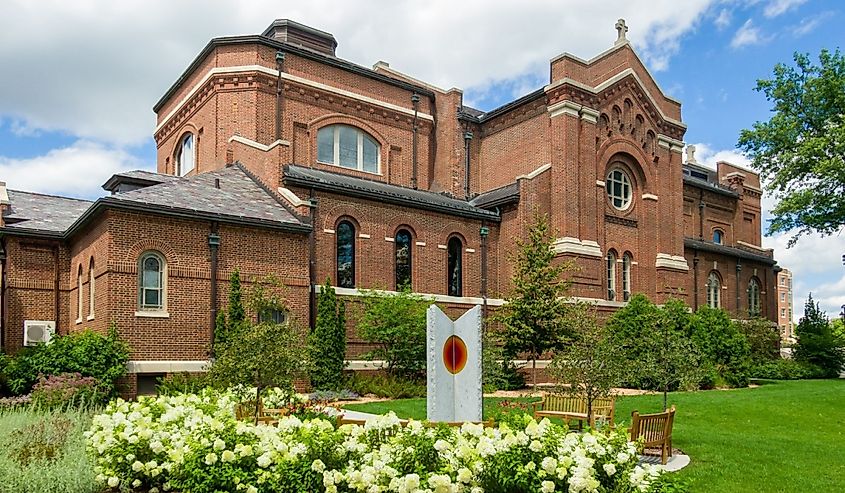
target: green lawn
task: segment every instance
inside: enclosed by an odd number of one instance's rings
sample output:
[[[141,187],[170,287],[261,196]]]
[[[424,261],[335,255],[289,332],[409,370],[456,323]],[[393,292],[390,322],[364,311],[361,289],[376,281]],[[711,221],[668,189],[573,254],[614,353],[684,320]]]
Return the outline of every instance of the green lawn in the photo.
[[[670,394],[670,405],[675,404],[678,410],[674,431],[674,446],[691,455],[692,463],[679,474],[690,479],[692,492],[845,492],[845,380],[830,380],[775,382],[749,389]],[[389,402],[349,405],[348,409],[382,414],[393,409],[400,417],[425,418],[425,399],[405,399]],[[617,402],[617,422],[628,420],[632,411],[651,412],[661,410],[662,395],[621,397]],[[485,416],[498,404],[496,399],[485,399]]]

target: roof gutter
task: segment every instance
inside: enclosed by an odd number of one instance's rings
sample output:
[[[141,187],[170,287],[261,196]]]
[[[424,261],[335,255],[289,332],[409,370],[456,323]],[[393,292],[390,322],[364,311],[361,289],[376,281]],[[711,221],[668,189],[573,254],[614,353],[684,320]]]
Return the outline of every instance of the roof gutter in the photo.
[[[500,216],[493,212],[483,212],[457,209],[436,204],[428,203],[424,204],[414,200],[389,196],[366,190],[357,189],[351,190],[345,187],[332,184],[314,181],[297,177],[285,176],[284,181],[291,184],[306,187],[312,187],[319,190],[337,193],[342,195],[359,197],[373,200],[381,202],[407,206],[414,208],[438,212],[450,215],[475,219],[485,219],[500,222],[501,220]]]
[[[776,266],[777,261],[771,258],[749,252],[738,248],[715,244],[690,238],[684,238],[684,246],[696,250],[729,255],[741,259],[762,263],[772,266]]]
[[[220,46],[244,44],[258,44],[266,46],[305,58],[323,63],[381,82],[395,86],[409,91],[428,96],[433,97],[434,93],[426,88],[388,77],[380,73],[338,58],[334,58],[293,45],[276,40],[260,35],[245,35],[213,38],[203,49],[183,73],[166,92],[154,106],[153,111],[157,113],[199,66],[212,50]]]

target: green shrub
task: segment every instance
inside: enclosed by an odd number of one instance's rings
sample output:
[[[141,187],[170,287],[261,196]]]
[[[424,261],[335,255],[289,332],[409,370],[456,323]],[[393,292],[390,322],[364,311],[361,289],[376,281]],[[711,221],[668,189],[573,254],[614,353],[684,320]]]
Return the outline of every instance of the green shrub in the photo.
[[[736,322],[749,343],[751,360],[755,363],[778,360],[780,358],[779,347],[780,335],[776,324],[766,319],[760,318],[747,319]]]
[[[37,406],[49,409],[71,407],[83,407],[102,402],[104,397],[99,390],[98,381],[92,377],[84,377],[78,373],[64,373],[59,375],[41,376],[33,388],[31,395],[32,403]]]
[[[720,379],[729,386],[736,387],[744,387],[748,385],[748,372],[751,362],[751,352],[749,344],[745,336],[724,310],[701,306],[691,318],[691,339],[706,359],[715,369]]]
[[[749,373],[752,378],[778,380],[786,380],[809,379],[824,378],[825,374],[824,369],[814,365],[789,359],[777,359],[779,360],[761,362],[752,367]]]
[[[346,381],[346,387],[353,392],[359,395],[365,395],[370,394],[380,397],[396,399],[405,398],[426,397],[426,385],[424,381],[420,380],[411,380],[403,377],[382,373],[373,372],[369,374],[362,372],[356,372],[351,374],[350,378]]]
[[[839,333],[834,331],[825,313],[821,311],[818,305],[810,295],[805,305],[804,315],[795,330],[798,339],[798,343],[795,348],[794,356],[796,360],[818,367],[822,369],[824,378],[837,378],[845,366],[845,339]]]
[[[13,358],[8,368],[8,386],[12,393],[19,395],[28,393],[40,375],[47,376],[65,373],[78,373],[86,377],[93,377],[98,381],[100,393],[110,397],[116,395],[116,380],[125,375],[129,352],[128,347],[117,335],[116,327],[112,326],[108,335],[99,334],[88,329],[75,333],[54,338],[51,342],[24,349]]]
[[[7,390],[7,371],[9,366],[11,362],[11,358],[4,353],[0,351],[0,395],[4,395]]]
[[[342,384],[346,350],[345,303],[338,299],[328,279],[320,291],[317,300],[317,316],[315,328],[309,337],[309,349],[314,366],[310,376],[311,384],[315,389],[324,390],[328,389],[337,390]]]
[[[83,433],[91,423],[90,413],[83,410],[61,411],[49,411],[29,406],[10,409],[0,409],[0,491],[22,493],[101,493],[102,489],[96,482],[91,456],[86,451]]]
[[[358,335],[368,343],[372,344],[377,348],[364,355],[370,359],[380,359],[385,361],[388,373],[405,377],[419,377],[426,369],[426,311],[431,302],[412,293],[407,288],[395,294],[372,291],[364,291],[363,302],[363,310],[357,322]]]
[[[202,389],[212,386],[207,373],[196,373],[180,372],[178,373],[171,373],[164,377],[158,379],[156,389],[158,394],[163,395],[192,394],[198,394]]]

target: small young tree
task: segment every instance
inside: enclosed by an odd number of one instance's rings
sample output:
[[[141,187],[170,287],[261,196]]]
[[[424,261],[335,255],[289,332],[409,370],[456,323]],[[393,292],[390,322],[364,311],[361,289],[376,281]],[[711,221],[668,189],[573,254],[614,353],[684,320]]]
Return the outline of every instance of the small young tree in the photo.
[[[389,374],[407,377],[419,377],[426,368],[426,311],[431,302],[424,298],[414,294],[407,288],[394,294],[375,291],[365,291],[362,297],[363,311],[357,321],[358,336],[377,347],[364,356],[368,358],[385,360]]]
[[[245,324],[237,334],[219,348],[216,359],[212,365],[209,374],[210,379],[219,385],[226,387],[242,385],[255,387],[255,416],[258,420],[261,393],[270,386],[291,387],[296,377],[304,376],[308,365],[307,352],[302,342],[301,331],[291,323],[281,325],[270,321],[256,324]]]
[[[614,387],[624,380],[627,369],[624,351],[613,340],[606,326],[598,322],[593,306],[578,301],[571,308],[570,328],[574,333],[574,339],[556,352],[550,367],[550,372],[555,381],[560,384],[559,391],[585,399],[587,403],[587,414],[590,426],[594,426],[593,405],[596,400],[610,395]]]
[[[506,298],[507,303],[502,306],[495,318],[502,326],[499,336],[503,345],[505,356],[510,357],[519,353],[526,353],[532,362],[533,384],[536,388],[536,360],[545,352],[561,348],[571,335],[567,320],[569,306],[565,297],[570,283],[560,277],[572,267],[571,263],[554,263],[555,254],[552,248],[553,239],[547,217],[535,212],[534,222],[527,232],[525,240],[517,240],[517,252],[513,260],[514,270],[512,281],[512,290]]]
[[[627,383],[639,388],[659,390],[663,391],[664,409],[668,406],[668,390],[678,388],[696,388],[704,375],[701,364],[701,355],[687,335],[687,329],[691,315],[687,306],[679,300],[669,299],[661,309],[642,294],[637,294],[632,297],[627,306],[616,312],[607,322],[607,327],[615,344],[624,351],[628,366]]]
[[[821,368],[825,377],[830,378],[837,378],[845,365],[845,341],[835,333],[825,313],[820,310],[819,305],[815,302],[810,294],[805,305],[804,314],[796,328],[798,342],[795,348],[795,359]]]
[[[745,336],[740,330],[737,325],[724,310],[702,306],[690,317],[690,335],[691,339],[703,356],[708,364],[712,365],[719,377],[732,387],[746,387],[748,383],[748,372],[750,368],[751,356],[749,344]]]
[[[336,390],[342,385],[345,362],[346,344],[345,315],[345,305],[343,301],[338,299],[329,279],[327,279],[317,298],[317,318],[314,330],[309,337],[309,347],[314,368],[311,374],[311,383],[314,388],[319,390],[330,389]]]
[[[246,315],[243,301],[241,281],[239,270],[237,268],[230,274],[228,303],[226,311],[222,310],[218,312],[215,324],[214,345],[216,346],[227,342],[233,332],[237,332],[246,319]]]

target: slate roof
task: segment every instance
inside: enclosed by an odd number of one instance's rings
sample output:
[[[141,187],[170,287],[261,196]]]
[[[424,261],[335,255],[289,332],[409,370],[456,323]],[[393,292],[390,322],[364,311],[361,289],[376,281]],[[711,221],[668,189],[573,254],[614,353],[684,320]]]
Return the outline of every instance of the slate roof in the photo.
[[[286,226],[301,230],[307,230],[311,227],[304,224],[291,212],[276,199],[271,192],[263,187],[240,166],[236,165],[219,170],[183,178],[172,177],[161,183],[136,190],[119,193],[103,198],[97,201],[107,205],[139,208],[153,212],[172,213],[197,217],[270,226]],[[219,189],[214,183],[219,179]]]
[[[400,205],[476,219],[500,221],[499,215],[493,212],[475,206],[466,201],[453,198],[446,195],[424,190],[417,190],[326,171],[294,165],[287,165],[284,169],[284,182],[290,184],[311,187],[320,190],[332,192]]]
[[[763,253],[756,253],[743,249],[696,239],[692,238],[684,238],[684,247],[705,251],[723,254],[747,260],[755,261],[769,265],[775,265],[777,261]]]
[[[133,170],[114,174],[110,177],[102,187],[106,190],[112,191],[121,183],[134,183],[144,185],[151,185],[179,179],[177,176],[163,174],[142,170]]]
[[[6,229],[21,232],[29,231],[59,235],[66,230],[92,205],[91,201],[22,191],[8,190],[10,203],[9,207],[3,214]]]
[[[697,178],[688,176],[683,176],[683,183],[686,184],[711,191],[720,194],[735,198],[739,198],[739,194],[735,191],[722,185]]]
[[[519,184],[515,182],[499,188],[488,191],[478,195],[469,202],[472,205],[483,208],[490,208],[495,207],[519,200]]]

